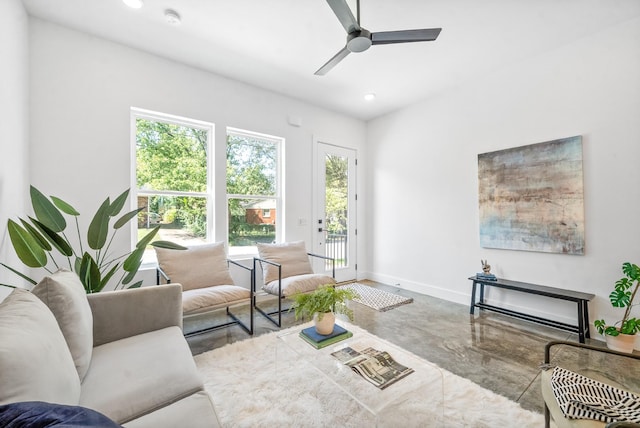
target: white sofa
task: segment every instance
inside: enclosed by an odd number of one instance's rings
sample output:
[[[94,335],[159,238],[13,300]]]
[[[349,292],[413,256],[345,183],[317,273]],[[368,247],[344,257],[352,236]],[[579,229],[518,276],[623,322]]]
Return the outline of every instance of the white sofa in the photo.
[[[87,294],[75,273],[60,270],[39,283],[30,291],[15,289],[0,305],[0,371],[2,378],[0,405],[12,403],[43,402],[95,410],[120,425],[131,428],[148,427],[218,427],[219,423],[209,396],[206,392],[187,343],[182,332],[182,292],[180,284]]]

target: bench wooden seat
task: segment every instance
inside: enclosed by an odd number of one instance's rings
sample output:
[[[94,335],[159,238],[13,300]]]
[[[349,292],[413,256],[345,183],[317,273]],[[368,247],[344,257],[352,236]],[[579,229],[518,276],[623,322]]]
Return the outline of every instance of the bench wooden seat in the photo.
[[[585,338],[590,338],[589,327],[589,323],[588,302],[594,298],[594,294],[522,282],[500,279],[493,281],[491,280],[481,279],[474,276],[467,279],[473,281],[473,285],[471,297],[470,314],[474,314],[476,307],[496,312],[548,326],[571,332],[578,334],[580,343],[585,343]],[[577,304],[577,325],[569,324],[492,305],[485,303],[484,298],[485,286],[490,286],[525,293],[537,295],[574,302]],[[476,300],[476,291],[479,284],[479,300]]]

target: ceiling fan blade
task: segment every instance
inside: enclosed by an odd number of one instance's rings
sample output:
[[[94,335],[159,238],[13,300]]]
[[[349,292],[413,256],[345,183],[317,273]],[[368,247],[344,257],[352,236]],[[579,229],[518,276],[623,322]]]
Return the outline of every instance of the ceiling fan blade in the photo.
[[[353,32],[360,31],[360,26],[357,19],[354,16],[346,0],[327,0],[327,2],[345,29],[348,34]]]
[[[432,41],[436,40],[442,29],[440,28],[433,28],[431,29],[401,30],[397,31],[376,32],[371,34],[372,45],[403,43],[426,41]]]
[[[346,46],[335,55],[327,62],[313,74],[321,76],[324,75],[333,68],[343,59],[350,53]]]

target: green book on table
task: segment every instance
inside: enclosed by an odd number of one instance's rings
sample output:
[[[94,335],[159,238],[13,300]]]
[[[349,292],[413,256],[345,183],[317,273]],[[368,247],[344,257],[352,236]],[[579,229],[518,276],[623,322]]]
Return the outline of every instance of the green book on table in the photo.
[[[336,324],[332,333],[328,335],[320,335],[316,331],[314,326],[303,329],[300,333],[300,337],[316,348],[319,349],[330,345],[353,336],[353,333]]]

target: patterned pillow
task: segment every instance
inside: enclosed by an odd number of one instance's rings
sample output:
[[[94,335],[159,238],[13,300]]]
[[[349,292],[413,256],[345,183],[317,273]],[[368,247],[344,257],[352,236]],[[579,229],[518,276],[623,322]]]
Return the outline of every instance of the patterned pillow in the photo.
[[[312,274],[313,272],[305,246],[304,241],[295,241],[295,242],[276,244],[262,244],[258,243],[257,246],[260,258],[273,262],[278,263],[282,265],[281,277],[284,279],[293,276],[307,274]],[[265,263],[263,266],[263,275],[264,283],[267,284],[278,279],[278,267]]]
[[[169,277],[172,283],[181,283],[183,291],[219,285],[234,285],[227,264],[227,258],[223,241],[215,243],[188,247],[188,250],[175,250],[160,248],[155,248],[159,266]]]

